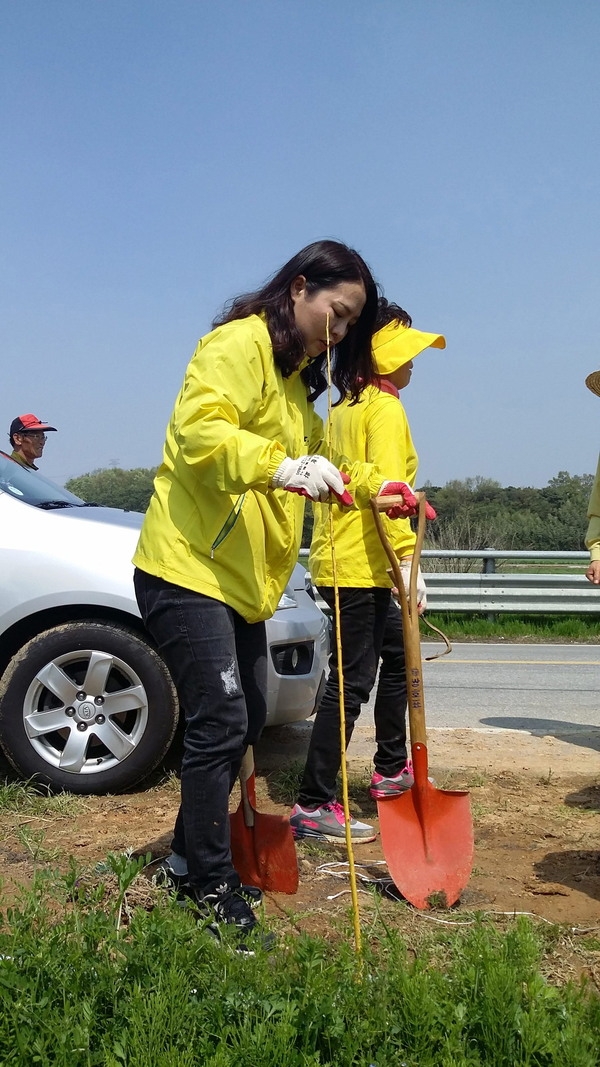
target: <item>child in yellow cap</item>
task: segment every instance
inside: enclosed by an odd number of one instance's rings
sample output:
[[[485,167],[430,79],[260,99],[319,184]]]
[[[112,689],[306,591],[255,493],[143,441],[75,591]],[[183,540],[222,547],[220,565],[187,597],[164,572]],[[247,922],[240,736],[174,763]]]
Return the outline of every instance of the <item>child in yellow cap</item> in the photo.
[[[384,652],[375,710],[376,743],[375,768],[369,792],[377,798],[406,790],[413,782],[406,750],[406,682],[400,613],[391,600],[391,581],[386,569],[388,564],[370,511],[335,507],[333,513],[337,582],[339,587],[347,745],[362,707],[374,686],[380,655]],[[413,487],[417,469],[417,456],[399,392],[410,380],[413,359],[427,347],[446,348],[444,336],[415,330],[405,310],[381,297],[372,342],[377,378],[366,386],[357,402],[345,399],[333,409],[329,428],[333,448],[352,458],[375,463],[397,482]],[[293,835],[336,841],[345,839],[343,809],[336,799],[336,781],[340,766],[339,720],[339,680],[336,640],[333,636],[328,683],[316,716],[299,795],[290,817]],[[324,600],[333,608],[334,596],[328,509],[317,505],[309,565],[314,582]],[[408,583],[415,536],[407,519],[393,522],[383,516],[387,534],[399,558],[404,581]],[[353,820],[352,841],[370,841],[375,837],[374,827]],[[419,611],[426,607],[426,589],[419,570],[418,581]]]

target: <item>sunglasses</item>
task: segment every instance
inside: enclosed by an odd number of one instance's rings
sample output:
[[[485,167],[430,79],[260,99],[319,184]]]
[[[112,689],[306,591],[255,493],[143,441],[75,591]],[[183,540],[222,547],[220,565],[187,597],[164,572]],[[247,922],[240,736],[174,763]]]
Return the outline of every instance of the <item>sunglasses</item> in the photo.
[[[30,431],[22,431],[20,436],[26,436],[36,440],[40,440],[47,441],[47,436],[44,432]]]

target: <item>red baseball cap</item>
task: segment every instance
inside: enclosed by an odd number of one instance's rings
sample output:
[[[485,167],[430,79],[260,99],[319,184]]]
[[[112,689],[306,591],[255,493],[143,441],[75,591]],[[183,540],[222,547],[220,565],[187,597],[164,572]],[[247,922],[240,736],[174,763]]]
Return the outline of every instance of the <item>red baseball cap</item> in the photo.
[[[32,413],[19,416],[13,420],[10,427],[9,436],[18,433],[41,430],[48,431],[56,431],[56,428],[42,421]]]

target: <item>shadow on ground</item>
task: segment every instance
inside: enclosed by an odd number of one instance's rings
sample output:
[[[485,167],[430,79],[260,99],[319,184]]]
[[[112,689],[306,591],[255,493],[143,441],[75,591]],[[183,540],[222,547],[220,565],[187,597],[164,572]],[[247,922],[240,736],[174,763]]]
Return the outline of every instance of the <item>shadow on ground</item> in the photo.
[[[544,858],[533,865],[538,877],[549,883],[563,885],[569,888],[585,894],[594,900],[600,900],[600,850],[566,850],[561,852],[548,853]]]
[[[538,717],[501,716],[490,716],[479,719],[482,725],[503,729],[517,730],[527,732],[534,736],[552,736],[566,742],[600,752],[600,727],[553,719],[542,719]]]
[[[563,802],[568,806],[577,808],[588,811],[596,811],[600,812],[600,784],[594,784],[583,788],[566,796]]]
[[[312,726],[312,721],[305,721],[284,726],[278,727],[266,727],[258,743],[255,747],[255,760],[257,771],[261,774],[276,771],[289,766],[292,762],[300,760],[304,762],[307,752]]]

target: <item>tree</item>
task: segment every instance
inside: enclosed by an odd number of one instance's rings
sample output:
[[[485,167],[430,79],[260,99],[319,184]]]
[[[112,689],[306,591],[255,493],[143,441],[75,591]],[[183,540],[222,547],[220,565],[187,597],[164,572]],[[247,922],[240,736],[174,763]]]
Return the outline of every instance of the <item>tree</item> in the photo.
[[[496,481],[480,477],[449,481],[445,486],[424,485],[428,498],[439,513],[436,522],[428,524],[426,547],[456,549],[498,549],[566,551],[583,549],[587,523],[586,512],[593,481],[592,474],[574,475],[562,470],[543,488],[502,486]],[[143,512],[147,509],[157,468],[140,468],[129,470],[111,467],[97,470],[69,480],[65,486],[84,499],[108,506]],[[309,547],[312,533],[313,509],[307,501],[302,536],[302,547]]]
[[[500,549],[565,551],[583,549],[587,523],[586,511],[593,480],[593,475],[572,475],[562,470],[543,490],[531,487],[501,487],[497,482],[479,477],[452,481],[442,487],[426,486],[427,495],[438,512],[438,520],[428,528],[429,547],[473,549],[493,548]]]
[[[131,511],[146,512],[153,489],[153,481],[158,468],[140,468],[128,470],[112,468],[98,469],[69,480],[66,484],[66,488],[87,501],[92,501],[102,505]]]

